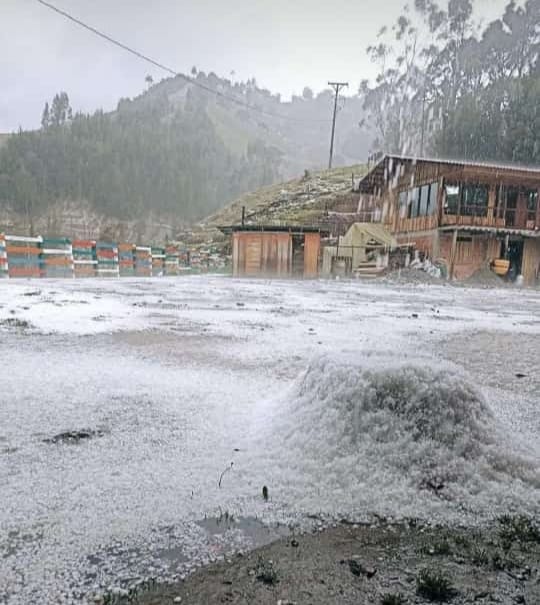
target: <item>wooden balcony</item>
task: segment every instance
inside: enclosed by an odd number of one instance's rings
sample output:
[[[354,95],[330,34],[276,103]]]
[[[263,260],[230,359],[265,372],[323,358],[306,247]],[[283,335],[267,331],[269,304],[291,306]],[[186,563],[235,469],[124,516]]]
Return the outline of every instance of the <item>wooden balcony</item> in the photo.
[[[528,230],[536,230],[540,225],[536,213],[532,213],[518,209],[504,209],[488,208],[483,210],[477,207],[465,207],[460,209],[460,214],[450,214],[447,209],[443,212],[440,222],[441,226],[453,226],[492,227],[505,229]]]

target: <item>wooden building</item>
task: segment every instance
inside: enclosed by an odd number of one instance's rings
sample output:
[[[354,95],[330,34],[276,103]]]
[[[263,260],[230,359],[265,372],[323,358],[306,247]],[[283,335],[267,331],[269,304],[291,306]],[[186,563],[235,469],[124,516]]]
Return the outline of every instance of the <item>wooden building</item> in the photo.
[[[428,159],[386,155],[356,184],[360,194],[359,211],[375,215],[394,236],[400,245],[409,244],[427,257],[444,262],[451,277],[458,279],[467,278],[480,268],[497,259],[508,259],[510,276],[522,275],[527,284],[535,283],[540,275],[540,168],[489,163]]]
[[[312,227],[248,225],[240,225],[220,228],[222,232],[232,236],[232,260],[233,276],[243,276],[315,278],[319,273],[319,261],[322,231],[318,228]]]

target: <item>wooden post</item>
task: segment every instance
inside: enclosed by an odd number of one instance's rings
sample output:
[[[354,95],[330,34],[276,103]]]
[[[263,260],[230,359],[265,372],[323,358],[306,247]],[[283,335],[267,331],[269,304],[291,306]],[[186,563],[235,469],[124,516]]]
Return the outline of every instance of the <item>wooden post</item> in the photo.
[[[540,186],[537,190],[538,193],[537,198],[536,214],[535,227],[536,229],[540,229]]]
[[[452,280],[454,279],[454,269],[456,252],[457,242],[457,237],[458,231],[456,228],[453,232],[452,246],[451,251],[450,269],[449,274],[449,279]]]
[[[496,215],[495,211],[496,201],[496,185],[492,184],[489,188],[488,199],[488,211],[487,213],[488,225],[496,225]]]

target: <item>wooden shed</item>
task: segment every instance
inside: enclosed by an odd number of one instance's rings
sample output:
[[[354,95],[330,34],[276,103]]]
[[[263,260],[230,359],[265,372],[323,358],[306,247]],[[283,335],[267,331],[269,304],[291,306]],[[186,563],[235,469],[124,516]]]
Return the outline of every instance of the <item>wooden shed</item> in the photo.
[[[321,229],[312,227],[252,225],[241,225],[220,228],[223,233],[232,235],[232,258],[233,276],[248,276],[314,278],[319,275],[319,262],[322,234]]]

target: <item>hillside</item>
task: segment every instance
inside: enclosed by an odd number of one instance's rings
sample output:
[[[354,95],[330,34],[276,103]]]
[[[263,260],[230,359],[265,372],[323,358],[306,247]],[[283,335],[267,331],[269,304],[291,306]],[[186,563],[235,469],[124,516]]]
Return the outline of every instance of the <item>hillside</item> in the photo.
[[[199,72],[191,83],[180,77],[163,80],[134,99],[120,99],[116,112],[91,114],[73,113],[66,93],[58,94],[44,113],[42,130],[14,134],[0,149],[0,227],[28,231],[39,225],[49,234],[60,233],[70,235],[74,216],[81,207],[95,218],[91,223],[99,226],[95,233],[89,228],[86,235],[98,237],[105,230],[117,235],[119,224],[138,224],[137,233],[155,233],[155,223],[169,225],[164,234],[172,237],[177,230],[219,209],[242,194],[325,165],[329,140],[332,99],[330,90],[315,96],[307,88],[303,96],[283,103],[279,96],[257,87],[256,82],[236,83]],[[357,127],[362,111],[360,98],[349,99],[340,113],[336,141],[335,165],[363,160],[367,152],[368,140]],[[215,90],[213,95],[200,87]]]
[[[183,238],[191,241],[206,242],[229,241],[219,230],[219,227],[241,223],[242,210],[244,206],[246,223],[271,225],[280,224],[303,225],[311,226],[324,225],[332,226],[332,231],[340,231],[339,224],[347,225],[351,214],[356,211],[358,203],[358,194],[351,192],[352,178],[357,178],[365,173],[366,167],[362,164],[314,172],[306,171],[302,177],[298,177],[289,181],[265,187],[243,195],[220,210],[212,214],[188,232],[183,234]]]

